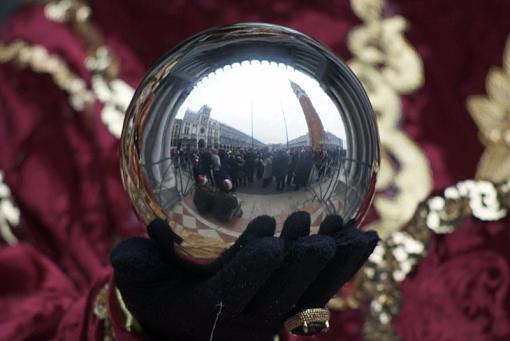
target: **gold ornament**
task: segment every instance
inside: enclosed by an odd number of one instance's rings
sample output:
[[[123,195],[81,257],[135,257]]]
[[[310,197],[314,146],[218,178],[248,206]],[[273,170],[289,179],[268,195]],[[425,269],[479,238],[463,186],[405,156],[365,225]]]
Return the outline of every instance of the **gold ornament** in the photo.
[[[503,57],[503,68],[492,67],[489,72],[486,79],[486,84],[487,96],[478,95],[469,97],[467,101],[467,107],[473,119],[477,125],[480,131],[480,140],[486,147],[478,165],[476,178],[498,182],[510,177],[510,62],[510,35],[507,39],[506,46]]]
[[[17,40],[11,43],[5,44],[0,42],[0,62],[4,63],[13,61],[21,68],[27,67],[37,73],[49,74],[57,86],[69,95],[69,103],[76,111],[90,110],[94,100],[94,96],[92,92],[88,90],[84,80],[71,71],[63,59],[54,54],[50,54],[42,45],[31,45],[20,40]]]
[[[97,28],[90,22],[91,12],[90,8],[84,1],[74,0],[58,0],[48,2],[45,6],[45,13],[48,19],[58,22],[67,23],[71,25],[79,36],[87,43],[88,51],[88,55],[84,62],[85,66],[92,74],[92,79],[91,90],[99,101],[104,104],[101,113],[101,119],[108,130],[114,137],[119,138],[121,133],[125,110],[129,104],[134,93],[134,89],[129,85],[118,77],[119,63],[116,57],[113,53],[104,43],[104,39]]]

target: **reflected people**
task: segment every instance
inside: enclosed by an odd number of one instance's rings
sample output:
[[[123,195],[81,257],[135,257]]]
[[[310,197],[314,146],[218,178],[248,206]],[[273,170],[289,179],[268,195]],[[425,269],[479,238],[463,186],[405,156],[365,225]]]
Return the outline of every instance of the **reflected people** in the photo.
[[[207,178],[203,175],[199,175],[194,191],[193,198],[193,202],[199,213],[204,216],[211,214],[214,218],[222,222],[227,222],[235,218],[241,217],[243,213],[238,200],[232,192],[232,181],[228,179],[223,180],[220,187],[216,188],[207,183]]]

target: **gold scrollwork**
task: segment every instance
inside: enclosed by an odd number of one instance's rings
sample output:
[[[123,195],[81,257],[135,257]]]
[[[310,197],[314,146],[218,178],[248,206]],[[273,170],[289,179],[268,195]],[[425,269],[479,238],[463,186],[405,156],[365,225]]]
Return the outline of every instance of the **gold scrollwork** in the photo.
[[[348,63],[365,87],[377,117],[381,143],[381,167],[376,188],[377,192],[374,201],[374,207],[379,216],[378,220],[368,224],[366,228],[376,230],[383,239],[389,238],[393,232],[399,231],[412,217],[420,202],[426,199],[432,188],[432,180],[430,168],[427,158],[420,148],[399,126],[403,112],[401,96],[411,93],[421,87],[424,81],[423,64],[420,57],[405,38],[404,33],[408,26],[407,22],[402,16],[383,17],[382,13],[386,0],[351,0],[351,7],[358,17],[362,20],[362,24],[352,29],[348,37],[347,45],[354,56]],[[363,287],[370,278],[364,272],[360,272],[350,295],[346,297],[336,297],[330,301],[330,307],[340,309],[351,306],[347,302],[363,297]],[[415,242],[413,248],[420,248]],[[404,233],[397,236],[404,238]]]
[[[366,227],[377,230],[384,239],[392,232],[399,230],[411,217],[419,203],[427,197],[432,187],[432,179],[428,160],[420,148],[399,126],[402,116],[402,102],[400,96],[411,93],[422,86],[424,78],[421,58],[405,38],[404,33],[408,26],[407,22],[401,15],[384,18],[381,14],[386,1],[380,0],[351,0],[351,6],[363,22],[349,33],[347,44],[354,57],[348,63],[360,79],[367,92],[377,117],[382,149],[381,169],[377,187],[378,192],[374,201],[374,207],[380,218]],[[384,194],[389,190],[393,191],[391,196]]]

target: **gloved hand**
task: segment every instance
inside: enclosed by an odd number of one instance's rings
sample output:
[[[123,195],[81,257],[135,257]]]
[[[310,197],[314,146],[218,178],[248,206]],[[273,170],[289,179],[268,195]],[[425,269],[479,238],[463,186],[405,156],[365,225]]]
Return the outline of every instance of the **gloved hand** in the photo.
[[[245,231],[233,246],[227,250],[215,261],[207,265],[196,265],[183,260],[174,252],[174,242],[178,238],[164,221],[156,220],[148,226],[149,239],[138,237],[123,241],[113,251],[111,257],[115,280],[128,308],[141,324],[145,333],[156,339],[173,340],[269,340],[282,328],[282,321],[305,308],[323,308],[333,294],[356,273],[374,249],[378,241],[378,235],[372,231],[364,232],[357,229],[352,223],[344,225],[340,216],[328,216],[321,225],[319,234],[310,236],[310,216],[304,212],[295,212],[287,218],[280,237],[274,237],[276,222],[271,216],[259,216],[249,223]]]

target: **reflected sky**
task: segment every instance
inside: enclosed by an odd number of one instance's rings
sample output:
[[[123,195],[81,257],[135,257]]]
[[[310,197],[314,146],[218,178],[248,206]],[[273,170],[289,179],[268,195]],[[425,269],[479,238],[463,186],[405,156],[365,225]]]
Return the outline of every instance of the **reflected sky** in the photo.
[[[252,60],[225,66],[214,71],[202,79],[196,84],[179,109],[176,118],[183,118],[187,109],[196,112],[204,105],[211,107],[211,118],[233,127],[251,136],[253,123],[253,137],[266,144],[281,144],[286,142],[287,134],[289,140],[308,134],[308,128],[302,108],[297,97],[291,87],[290,81],[298,84],[306,93],[319,116],[326,131],[331,133],[345,141],[345,133],[339,110],[317,81],[304,73],[284,64],[273,62]]]

